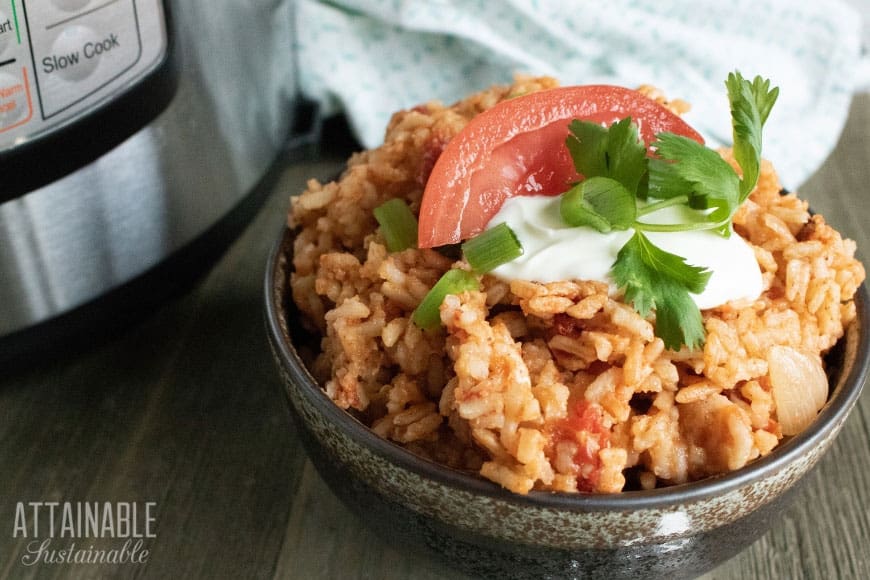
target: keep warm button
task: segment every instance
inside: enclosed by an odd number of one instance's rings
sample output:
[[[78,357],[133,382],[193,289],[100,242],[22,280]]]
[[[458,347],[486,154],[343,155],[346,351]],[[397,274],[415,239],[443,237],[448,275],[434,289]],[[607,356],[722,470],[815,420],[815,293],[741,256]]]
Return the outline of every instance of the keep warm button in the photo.
[[[50,54],[41,59],[41,72],[46,75],[57,75],[68,81],[81,81],[93,73],[102,57],[114,51],[119,51],[122,46],[117,33],[110,33],[99,36],[92,30],[83,26],[75,25],[67,28],[59,34],[52,45]]]
[[[0,133],[29,121],[32,113],[31,102],[26,68],[21,68],[21,76],[7,72],[0,72]]]

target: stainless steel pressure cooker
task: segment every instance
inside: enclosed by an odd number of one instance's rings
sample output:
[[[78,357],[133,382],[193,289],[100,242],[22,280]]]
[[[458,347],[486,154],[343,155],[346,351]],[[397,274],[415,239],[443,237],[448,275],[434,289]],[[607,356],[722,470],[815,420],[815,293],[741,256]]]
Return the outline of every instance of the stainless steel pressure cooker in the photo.
[[[290,134],[296,94],[291,0],[0,0],[0,339],[16,335],[93,303],[97,299],[150,273],[207,234],[240,206],[269,169]]]

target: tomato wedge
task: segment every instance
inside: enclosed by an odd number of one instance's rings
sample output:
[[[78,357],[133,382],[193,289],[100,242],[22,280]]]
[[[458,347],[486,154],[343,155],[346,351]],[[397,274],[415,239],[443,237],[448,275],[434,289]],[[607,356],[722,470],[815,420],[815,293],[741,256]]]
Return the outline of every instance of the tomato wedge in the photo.
[[[679,117],[658,103],[631,89],[606,85],[588,85],[556,88],[509,99],[476,116],[447,145],[437,160],[426,184],[419,215],[418,246],[425,248],[460,242],[480,232],[508,198],[519,195],[557,195],[567,190],[570,183],[579,179],[565,143],[570,121],[574,119],[587,120],[609,125],[628,116],[635,122],[645,143],[651,143],[657,133],[667,131],[688,137],[703,143],[702,137]]]

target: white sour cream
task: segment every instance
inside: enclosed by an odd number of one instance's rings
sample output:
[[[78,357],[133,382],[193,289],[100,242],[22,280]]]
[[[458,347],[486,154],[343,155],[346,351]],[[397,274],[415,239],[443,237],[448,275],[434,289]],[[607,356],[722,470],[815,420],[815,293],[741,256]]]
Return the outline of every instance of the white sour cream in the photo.
[[[514,231],[524,250],[522,256],[495,269],[490,273],[502,279],[518,279],[546,282],[580,279],[607,282],[616,290],[609,272],[621,247],[633,236],[634,230],[600,233],[588,227],[570,227],[563,223],[559,210],[560,196],[517,196],[507,200],[488,224],[488,229],[504,222]],[[733,301],[757,299],[762,291],[762,276],[752,248],[736,232],[726,238],[709,231],[667,233],[645,232],[650,241],[663,250],[684,257],[688,264],[707,268],[713,272],[704,292],[690,295],[701,310],[711,308]],[[675,223],[684,221],[680,213],[693,211],[683,207],[671,207],[644,216],[640,220],[650,223]]]

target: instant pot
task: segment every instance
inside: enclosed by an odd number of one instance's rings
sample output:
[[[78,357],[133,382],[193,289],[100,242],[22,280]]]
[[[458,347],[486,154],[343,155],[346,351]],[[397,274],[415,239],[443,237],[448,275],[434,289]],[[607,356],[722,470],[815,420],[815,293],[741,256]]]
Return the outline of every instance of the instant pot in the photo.
[[[138,296],[154,296],[157,284],[174,282],[204,259],[203,248],[217,245],[215,233],[241,221],[237,214],[245,208],[292,134],[296,104],[292,0],[1,0],[0,5],[0,345],[7,354],[27,337],[36,342],[43,340],[32,332],[84,312],[84,319],[109,310],[110,296],[142,284]],[[193,252],[184,262],[178,257]]]

